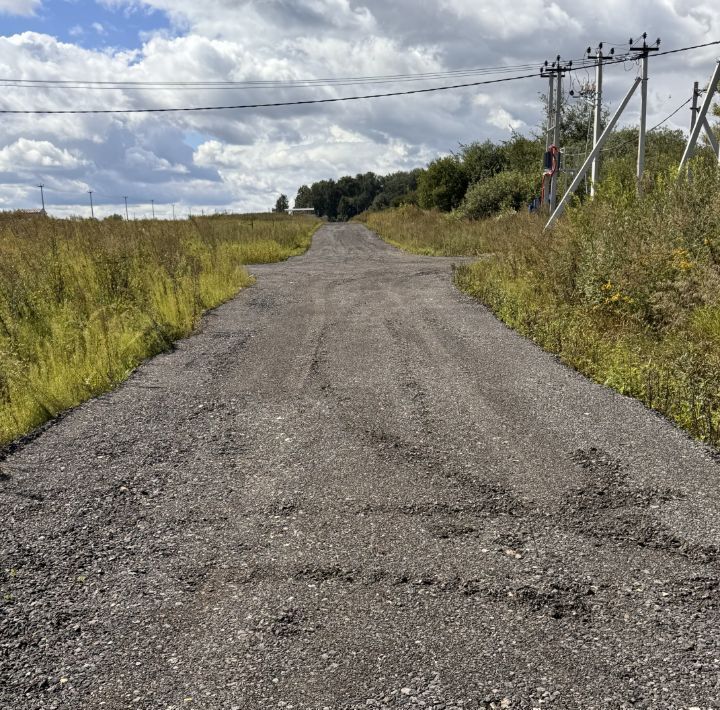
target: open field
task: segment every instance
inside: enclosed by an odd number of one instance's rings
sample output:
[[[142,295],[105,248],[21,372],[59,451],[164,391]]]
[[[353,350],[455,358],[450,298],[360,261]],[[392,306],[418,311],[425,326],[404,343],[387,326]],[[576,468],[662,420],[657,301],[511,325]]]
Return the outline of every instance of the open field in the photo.
[[[411,208],[364,215],[366,224],[390,243],[415,253],[482,256],[475,264],[460,266],[455,275],[457,286],[489,306],[498,317],[592,379],[638,399],[677,422],[694,436],[717,445],[720,437],[720,179],[714,171],[697,175],[692,184],[672,181],[640,199],[624,190],[610,191],[595,202],[573,212],[552,231],[543,234],[543,218],[526,214],[510,215],[474,222]]]
[[[252,281],[243,265],[279,261],[307,250],[318,221],[311,218],[290,218],[283,216],[243,216],[200,218],[184,221],[58,220],[39,217],[31,219],[3,219],[0,223],[0,444],[7,442],[61,412],[119,383],[144,359],[170,347],[173,341],[190,333],[202,312],[223,302]]]

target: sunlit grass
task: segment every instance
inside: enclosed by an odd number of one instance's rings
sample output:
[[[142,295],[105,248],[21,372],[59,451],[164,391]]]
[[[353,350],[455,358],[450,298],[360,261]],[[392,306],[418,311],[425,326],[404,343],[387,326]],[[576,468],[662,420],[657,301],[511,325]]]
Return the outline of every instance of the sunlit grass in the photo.
[[[252,282],[244,264],[278,261],[305,251],[319,222],[315,219],[260,215],[171,221],[59,220],[41,218],[0,221],[0,443],[10,441],[63,411],[120,383],[142,360],[168,348],[173,341],[191,333],[203,311],[218,305]]]

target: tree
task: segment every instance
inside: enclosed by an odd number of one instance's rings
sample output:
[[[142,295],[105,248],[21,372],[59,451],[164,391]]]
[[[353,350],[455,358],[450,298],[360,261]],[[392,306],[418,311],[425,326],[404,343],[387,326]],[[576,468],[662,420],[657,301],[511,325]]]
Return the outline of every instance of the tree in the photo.
[[[502,147],[487,140],[483,143],[477,142],[466,145],[461,144],[459,156],[470,184],[478,182],[492,177],[506,168],[506,157]]]
[[[510,140],[502,142],[502,151],[504,155],[505,163],[504,169],[514,171],[530,173],[536,176],[540,175],[544,150],[544,139],[532,138],[528,138],[514,131]]]
[[[314,183],[311,187],[311,195],[312,205],[317,216],[325,216],[331,221],[335,221],[337,218],[338,205],[341,194],[334,180],[325,180]]]
[[[457,156],[449,156],[432,161],[426,171],[420,177],[418,181],[418,198],[420,206],[426,209],[437,209],[443,211],[450,211],[458,207],[464,197],[468,184],[468,178],[460,161]]]
[[[376,195],[371,204],[369,209],[377,211],[392,207],[396,207],[408,203],[417,204],[417,198],[416,191],[419,176],[424,172],[419,168],[408,172],[401,171],[388,175],[381,179],[382,185],[382,190]]]
[[[310,188],[306,185],[302,185],[298,190],[294,203],[294,208],[309,208],[313,207],[312,200],[312,193]]]
[[[287,196],[285,194],[281,194],[277,200],[275,205],[274,212],[279,213],[286,213],[289,208],[289,204]]]

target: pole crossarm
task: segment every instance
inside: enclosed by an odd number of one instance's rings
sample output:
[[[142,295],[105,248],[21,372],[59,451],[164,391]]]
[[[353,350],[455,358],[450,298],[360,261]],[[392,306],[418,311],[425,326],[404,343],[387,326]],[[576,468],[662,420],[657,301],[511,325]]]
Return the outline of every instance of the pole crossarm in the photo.
[[[712,103],[720,77],[720,60],[714,69],[710,83],[706,92],[698,115],[692,130],[682,157],[680,162],[679,173],[683,171],[694,152],[700,133],[704,128],[708,111]]]
[[[634,82],[603,132],[594,148],[587,157],[575,176],[571,184],[563,197],[551,215],[544,229],[546,230],[553,226],[564,210],[565,206],[579,186],[593,161],[600,152],[604,144],[611,133],[630,100],[638,87],[643,80],[639,76]]]

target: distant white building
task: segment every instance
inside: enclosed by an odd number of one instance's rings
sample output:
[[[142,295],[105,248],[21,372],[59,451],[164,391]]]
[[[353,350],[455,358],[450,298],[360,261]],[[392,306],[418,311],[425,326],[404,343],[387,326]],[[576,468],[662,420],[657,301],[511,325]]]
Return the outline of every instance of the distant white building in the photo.
[[[290,208],[288,211],[289,214],[307,214],[314,213],[314,208]]]

